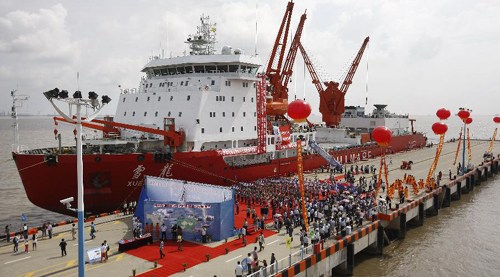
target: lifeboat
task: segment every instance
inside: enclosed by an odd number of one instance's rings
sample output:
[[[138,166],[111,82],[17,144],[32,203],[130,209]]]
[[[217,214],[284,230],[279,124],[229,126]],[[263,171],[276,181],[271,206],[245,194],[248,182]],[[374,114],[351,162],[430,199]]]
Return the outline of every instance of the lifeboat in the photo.
[[[287,113],[288,107],[288,100],[286,99],[281,99],[281,101],[268,101],[266,104],[266,111],[268,115],[278,116],[279,115],[284,115]]]

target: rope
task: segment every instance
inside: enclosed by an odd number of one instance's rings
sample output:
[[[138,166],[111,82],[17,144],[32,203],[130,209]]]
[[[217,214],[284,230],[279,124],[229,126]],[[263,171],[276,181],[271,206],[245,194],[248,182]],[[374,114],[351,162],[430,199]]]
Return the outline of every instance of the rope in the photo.
[[[41,161],[41,162],[28,166],[18,170],[20,172],[24,170],[28,169],[41,164],[45,163],[45,161]]]

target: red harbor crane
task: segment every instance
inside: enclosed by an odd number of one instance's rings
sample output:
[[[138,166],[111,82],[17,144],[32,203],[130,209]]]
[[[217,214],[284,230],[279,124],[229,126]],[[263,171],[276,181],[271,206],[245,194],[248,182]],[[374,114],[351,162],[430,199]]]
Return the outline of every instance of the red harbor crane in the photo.
[[[315,86],[320,96],[320,101],[319,110],[322,115],[322,121],[326,123],[327,127],[337,127],[341,121],[341,117],[345,110],[345,95],[347,92],[349,87],[352,83],[353,78],[365,50],[369,41],[369,37],[366,37],[354,60],[353,61],[346,77],[339,90],[339,83],[331,81],[321,83],[312,63],[303,46],[300,42],[298,46],[304,59],[305,64],[312,78],[312,82]],[[326,89],[322,86],[326,86]]]

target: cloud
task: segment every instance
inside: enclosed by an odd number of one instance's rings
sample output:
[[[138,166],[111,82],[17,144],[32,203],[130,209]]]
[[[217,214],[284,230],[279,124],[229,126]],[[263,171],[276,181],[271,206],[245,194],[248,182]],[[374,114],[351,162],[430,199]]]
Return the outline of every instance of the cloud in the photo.
[[[65,20],[67,15],[67,11],[60,3],[48,9],[43,8],[35,13],[31,13],[19,10],[10,12],[0,19],[0,51],[4,54],[10,54],[20,56],[24,59],[29,59],[34,60],[68,62],[73,61],[76,53],[78,53],[78,44],[71,39],[71,33],[67,30]]]

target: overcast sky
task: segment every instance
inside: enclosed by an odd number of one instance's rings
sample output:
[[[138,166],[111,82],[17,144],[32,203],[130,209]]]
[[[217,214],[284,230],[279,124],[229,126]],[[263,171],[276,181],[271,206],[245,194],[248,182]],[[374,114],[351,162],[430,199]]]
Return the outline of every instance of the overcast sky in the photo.
[[[208,1],[125,0],[117,1],[68,1],[2,0],[0,4],[0,90],[3,97],[0,103],[0,111],[9,111],[11,106],[10,91],[15,88],[22,94],[30,95],[30,99],[19,112],[41,114],[53,113],[53,109],[41,93],[55,87],[73,91],[77,89],[76,74],[80,72],[80,89],[86,94],[90,90],[109,95],[113,100],[104,113],[114,114],[119,93],[118,85],[127,88],[137,87],[142,75],[140,71],[150,56],[160,54],[163,48],[166,56],[180,56],[187,48],[184,41],[190,33],[194,32],[201,14],[209,15],[217,25],[218,50],[225,45],[241,48],[248,54],[253,54],[255,46],[255,21],[258,21],[258,53],[265,65],[286,6],[286,0]],[[307,19],[303,33],[302,41],[323,78],[337,81],[352,60],[366,36],[370,36],[370,44],[346,97],[346,105],[364,105],[368,96],[368,111],[372,110],[372,104],[385,103],[392,112],[414,114],[434,114],[439,107],[446,107],[454,111],[463,106],[471,108],[477,114],[500,114],[500,0],[431,0],[409,1],[375,0],[332,0],[304,1],[296,0],[292,24],[294,30],[300,16],[307,8]],[[306,99],[313,105],[313,112],[318,113],[318,95],[307,74],[303,73],[302,57],[298,53],[296,73],[290,86],[290,94],[304,95],[303,79],[306,75]]]

